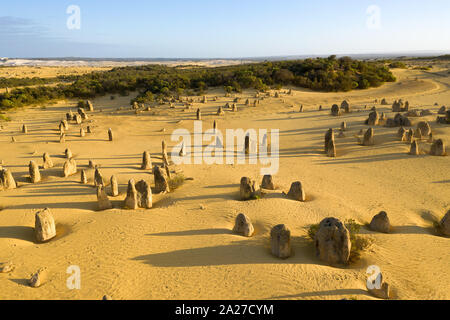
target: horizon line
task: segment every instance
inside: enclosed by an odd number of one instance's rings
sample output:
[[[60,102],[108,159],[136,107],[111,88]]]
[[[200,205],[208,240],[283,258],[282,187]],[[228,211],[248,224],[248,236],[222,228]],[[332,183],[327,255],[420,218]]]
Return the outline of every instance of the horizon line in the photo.
[[[438,56],[448,54],[450,54],[450,50],[417,50],[413,51],[408,51],[378,52],[354,53],[343,53],[315,54],[303,54],[281,55],[259,56],[237,57],[161,57],[100,57],[78,56],[57,56],[53,57],[49,56],[41,57],[1,57],[2,59],[15,60],[38,60],[42,59],[47,60],[51,59],[56,60],[66,59],[75,60],[75,59],[84,60],[88,59],[93,60],[131,60],[135,61],[144,60],[164,60],[168,61],[173,60],[179,61],[186,60],[184,61],[207,60],[257,60],[281,58],[312,57],[328,57],[333,55],[341,57],[346,56],[386,56],[409,57]]]

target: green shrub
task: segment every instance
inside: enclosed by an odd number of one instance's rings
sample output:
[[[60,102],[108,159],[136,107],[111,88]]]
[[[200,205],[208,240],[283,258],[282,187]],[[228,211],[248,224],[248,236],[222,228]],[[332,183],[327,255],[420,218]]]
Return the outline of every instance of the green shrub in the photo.
[[[394,68],[407,69],[407,68],[406,64],[400,61],[395,61],[397,62],[394,62],[390,64],[389,65],[390,68]]]
[[[171,191],[178,189],[179,187],[183,185],[186,179],[184,175],[182,174],[177,174],[170,179],[169,180],[169,186]]]
[[[8,122],[12,120],[7,116],[3,114],[0,114],[0,120],[1,120]]]

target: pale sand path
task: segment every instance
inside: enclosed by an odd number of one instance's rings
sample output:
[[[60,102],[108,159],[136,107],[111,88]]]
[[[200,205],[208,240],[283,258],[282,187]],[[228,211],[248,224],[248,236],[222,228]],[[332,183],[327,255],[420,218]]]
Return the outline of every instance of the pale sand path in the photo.
[[[120,97],[111,101],[108,96],[94,100],[96,111],[91,116],[94,134],[79,139],[77,126],[72,125],[65,144],[58,143],[57,123],[74,103],[62,103],[42,109],[33,108],[11,113],[12,121],[0,133],[0,158],[13,172],[20,185],[20,189],[0,192],[0,262],[13,261],[17,267],[12,274],[0,274],[0,299],[99,299],[106,293],[118,299],[336,299],[345,298],[372,299],[365,291],[365,269],[372,264],[380,266],[396,297],[402,299],[450,299],[450,239],[434,236],[430,216],[441,218],[450,207],[449,157],[408,156],[409,147],[395,137],[397,129],[375,128],[376,146],[359,147],[354,136],[361,129],[375,98],[392,100],[400,98],[435,112],[442,105],[450,106],[450,77],[439,77],[418,71],[395,71],[400,82],[369,90],[344,93],[320,93],[295,89],[294,96],[266,99],[256,108],[239,105],[240,111],[234,114],[228,111],[219,121],[219,128],[280,128],[280,171],[273,179],[285,192],[294,180],[301,180],[311,201],[299,203],[275,194],[250,202],[237,201],[238,186],[241,176],[249,176],[260,181],[259,166],[242,165],[180,166],[186,176],[195,178],[168,196],[154,195],[154,208],[148,211],[122,211],[95,212],[95,188],[78,184],[79,175],[65,179],[60,177],[64,149],[70,146],[81,169],[87,166],[89,158],[97,162],[106,180],[114,173],[118,176],[121,194],[113,203],[117,204],[125,197],[127,179],[149,179],[153,184],[153,175],[139,170],[142,152],[149,149],[158,164],[162,138],[166,139],[170,148],[176,144],[170,141],[170,133],[177,128],[193,129],[196,108],[202,107],[205,130],[211,127],[217,107],[231,101],[220,91],[210,92],[209,96],[219,95],[220,99],[185,112],[160,107],[157,115],[145,113],[136,116],[131,110],[115,111],[120,105],[128,108],[130,97]],[[366,223],[381,210],[386,210],[396,230],[392,235],[376,234],[363,228],[364,236],[372,239],[373,244],[358,263],[347,268],[332,268],[315,259],[313,244],[303,238],[309,225],[329,216]],[[269,251],[269,228],[283,222],[292,230],[294,256],[284,261],[273,258]],[[33,239],[34,211],[49,206],[58,224],[58,238],[47,244],[35,244]],[[348,122],[347,138],[337,139],[338,159],[329,159],[322,154],[323,136],[329,127],[338,128],[342,120]],[[36,160],[40,165],[43,152],[49,152],[58,168],[43,171],[44,181],[34,186],[26,182],[29,160]],[[240,212],[249,215],[255,225],[256,235],[249,239],[231,234],[234,218]],[[50,281],[38,290],[27,287],[25,279],[42,265],[50,269]],[[71,265],[79,265],[82,272],[82,289],[70,291],[66,287],[66,268]],[[340,103],[345,97],[357,109],[367,109],[337,118],[328,115],[331,103]],[[435,115],[427,117],[436,135],[450,144],[450,126],[436,125]],[[106,141],[109,126],[118,138],[112,143]],[[23,120],[29,127],[29,134],[24,135],[19,132]],[[393,115],[389,106],[377,106],[378,110]],[[300,103],[305,106],[305,113],[297,113]],[[17,137],[18,143],[10,143],[11,135]],[[430,145],[423,142],[420,146],[426,151]],[[321,103],[328,111],[317,111]],[[254,93],[247,92],[241,95],[245,99]]]

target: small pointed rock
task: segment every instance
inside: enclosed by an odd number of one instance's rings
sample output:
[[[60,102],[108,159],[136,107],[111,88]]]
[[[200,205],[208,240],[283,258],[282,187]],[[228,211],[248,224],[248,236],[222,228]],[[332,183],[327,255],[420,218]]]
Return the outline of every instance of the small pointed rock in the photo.
[[[143,154],[143,156],[141,168],[143,170],[150,170],[152,167],[152,163],[150,153],[147,151],[146,150]]]
[[[110,179],[111,196],[116,197],[119,195],[118,183],[117,179],[115,175],[112,175]]]
[[[38,165],[33,161],[30,161],[29,165],[29,169],[30,179],[31,183],[36,183],[41,181],[41,176]]]
[[[169,182],[165,172],[160,167],[156,166],[154,166],[153,171],[155,183],[155,192],[159,193],[163,193],[170,192]]]
[[[76,174],[77,170],[77,166],[76,161],[72,158],[73,159],[69,159],[64,163],[63,167],[63,171],[64,177],[68,177],[72,175]]]
[[[181,157],[185,157],[186,155],[184,141],[183,143],[180,150],[179,155]]]
[[[369,128],[366,132],[363,139],[363,143],[361,143],[365,146],[370,146],[374,145],[374,132],[373,128]]]
[[[39,211],[35,214],[35,232],[36,240],[41,243],[46,242],[52,239],[56,236],[56,230],[55,221],[49,209],[47,207],[46,209]]]
[[[98,168],[96,170],[95,168],[94,179],[94,184],[97,188],[99,186],[103,186],[105,185],[103,177]]]
[[[65,156],[68,160],[69,159],[73,158],[73,156],[72,152],[68,147],[65,151]]]
[[[11,172],[7,169],[0,169],[0,189],[9,190],[18,188],[17,187],[17,185]]]
[[[100,211],[112,209],[112,205],[104,189],[103,185],[99,185],[98,187],[97,185],[97,194],[98,210]]]
[[[434,141],[431,147],[431,149],[430,154],[434,156],[445,156],[446,154],[446,149],[444,141],[442,139],[438,139]]]
[[[403,136],[407,133],[406,129],[402,126],[401,126],[397,133],[397,134],[399,138],[403,138]]]
[[[81,183],[84,184],[88,184],[88,180],[87,175],[85,170],[82,170],[81,173]]]
[[[48,273],[47,268],[41,268],[34,274],[32,276],[28,281],[29,285],[34,288],[37,288],[41,286],[46,282],[48,275]]]
[[[328,153],[328,148],[330,140],[334,140],[334,133],[333,129],[330,128],[326,133],[325,136],[325,144],[324,148],[326,153]]]
[[[316,233],[315,234],[315,239],[316,255],[322,260],[332,265],[339,264],[347,264],[350,258],[351,244],[350,233],[344,224],[339,220],[335,218],[327,218],[322,220]]]
[[[88,167],[90,169],[95,169],[97,166],[93,160],[89,160]]]
[[[124,208],[134,210],[138,209],[138,198],[134,180],[132,178],[128,183],[127,191],[127,195],[124,201]]]
[[[236,218],[235,221],[235,225],[233,229],[233,232],[237,233],[246,237],[250,237],[252,236],[254,232],[254,228],[251,221],[249,217],[244,214],[240,213]]]
[[[262,189],[271,190],[275,190],[275,185],[274,187],[273,179],[272,175],[265,175],[263,178],[261,186]]]
[[[369,226],[372,231],[374,231],[384,233],[389,233],[391,228],[390,221],[386,212],[382,210],[379,214],[375,215],[371,221]]]
[[[43,156],[43,169],[46,169],[53,168],[54,165],[52,160],[49,154],[48,153],[44,153]]]
[[[306,201],[306,197],[304,189],[301,182],[299,181],[297,181],[292,183],[290,190],[287,195],[290,199],[303,202]]]
[[[152,192],[150,186],[145,180],[140,180],[136,185],[136,190],[138,193],[138,206],[141,208],[148,209],[152,208]]]
[[[449,210],[440,222],[440,230],[444,236],[450,236],[450,210]]]
[[[410,150],[409,154],[412,155],[418,155],[420,154],[419,147],[417,140],[413,140],[412,144],[411,142]]]
[[[15,267],[13,263],[9,262],[5,263],[4,263],[0,265],[0,273],[12,273],[10,272],[14,271]]]
[[[336,157],[336,149],[335,142],[332,138],[332,140],[330,140],[328,145],[327,152],[327,156],[330,157]]]
[[[253,199],[256,195],[255,181],[254,181],[247,177],[242,177],[240,183],[240,199],[242,200],[246,200]]]
[[[113,133],[111,128],[109,129],[108,130],[108,135],[109,141],[113,141]]]
[[[388,300],[390,297],[390,291],[388,283],[384,282],[383,284],[382,282],[381,288],[377,289],[376,288],[372,289],[368,289],[369,293],[375,297],[381,299]]]
[[[291,253],[291,232],[283,223],[272,228],[270,235],[271,235],[271,251],[273,255],[279,258],[284,259],[290,257]]]

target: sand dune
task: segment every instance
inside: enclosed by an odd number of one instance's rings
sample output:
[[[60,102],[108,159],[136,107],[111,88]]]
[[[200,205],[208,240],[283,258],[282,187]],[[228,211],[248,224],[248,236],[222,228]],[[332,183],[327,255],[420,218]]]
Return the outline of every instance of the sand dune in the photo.
[[[434,115],[412,119],[414,125],[423,118],[429,121],[435,136],[450,144],[450,126],[436,123],[437,110],[443,105],[450,106],[450,74],[443,77],[416,70],[397,70],[398,81],[373,89],[343,93],[319,93],[292,87],[294,95],[266,99],[257,107],[238,105],[239,111],[219,118],[215,116],[218,107],[233,100],[224,97],[223,90],[210,90],[207,97],[219,96],[218,101],[195,105],[191,110],[183,111],[181,105],[172,110],[166,105],[135,115],[129,107],[130,97],[118,97],[114,100],[104,97],[93,100],[96,111],[89,115],[94,134],[79,138],[79,126],[72,124],[64,143],[60,145],[57,125],[69,109],[76,110],[75,102],[63,101],[57,104],[20,110],[7,114],[13,119],[0,129],[0,161],[14,173],[19,189],[0,192],[0,263],[12,261],[16,268],[11,274],[0,274],[0,299],[100,299],[105,293],[116,299],[373,299],[366,290],[366,267],[377,264],[392,287],[393,297],[399,299],[450,299],[450,239],[435,235],[432,221],[441,218],[450,207],[448,195],[450,190],[449,157],[435,157],[425,154],[415,157],[408,155],[409,146],[396,137],[397,128],[376,127],[374,147],[359,146],[354,135],[368,127],[364,123],[372,106],[392,117],[391,107],[373,102],[385,98],[391,103],[396,99],[409,100],[411,107],[432,110]],[[261,181],[259,165],[182,165],[175,167],[192,179],[172,193],[153,196],[153,209],[131,211],[119,209],[96,212],[96,193],[92,186],[93,170],[87,170],[88,160],[95,160],[106,180],[114,173],[118,177],[120,196],[111,199],[116,207],[125,198],[128,179],[146,179],[153,183],[153,174],[139,169],[143,151],[149,150],[155,163],[160,163],[161,140],[165,139],[170,150],[176,143],[170,141],[170,134],[178,127],[192,131],[196,107],[201,107],[204,129],[211,128],[214,120],[219,119],[219,128],[255,128],[280,129],[280,171],[273,179],[280,190],[253,201],[238,201],[239,181],[243,175]],[[344,220],[351,218],[364,225],[381,210],[387,211],[394,227],[392,234],[379,234],[363,228],[362,235],[373,243],[356,264],[341,268],[327,266],[315,257],[314,245],[306,238],[308,226],[331,216]],[[293,256],[285,260],[276,259],[270,253],[269,235],[271,227],[285,223],[292,231]],[[44,207],[50,207],[57,224],[57,238],[46,244],[36,244],[34,240],[34,212]],[[80,169],[86,169],[91,185],[79,184],[80,174],[66,178],[61,177],[64,149],[71,148]],[[337,158],[327,158],[323,152],[323,137],[328,128],[338,129],[343,120],[349,126],[344,138],[336,138]],[[41,171],[44,180],[34,185],[27,181],[29,160],[34,160],[41,165],[43,152],[50,153],[56,168]],[[246,213],[255,225],[255,237],[245,238],[231,233],[237,213]],[[292,201],[281,195],[296,180],[303,181],[308,197],[308,202]],[[50,275],[47,284],[37,289],[28,287],[26,279],[42,266],[47,267]],[[81,290],[68,290],[66,268],[77,264],[81,270]],[[350,102],[355,111],[337,118],[329,115],[330,106],[345,99]],[[116,138],[108,143],[107,129],[111,127]],[[254,91],[247,91],[237,96],[253,99]],[[431,145],[424,141],[420,143],[421,150],[428,150]],[[22,123],[28,126],[29,134],[20,133]],[[11,136],[16,137],[17,143],[11,143]],[[304,113],[297,112],[303,103]],[[318,112],[318,105],[323,105],[325,109]]]

